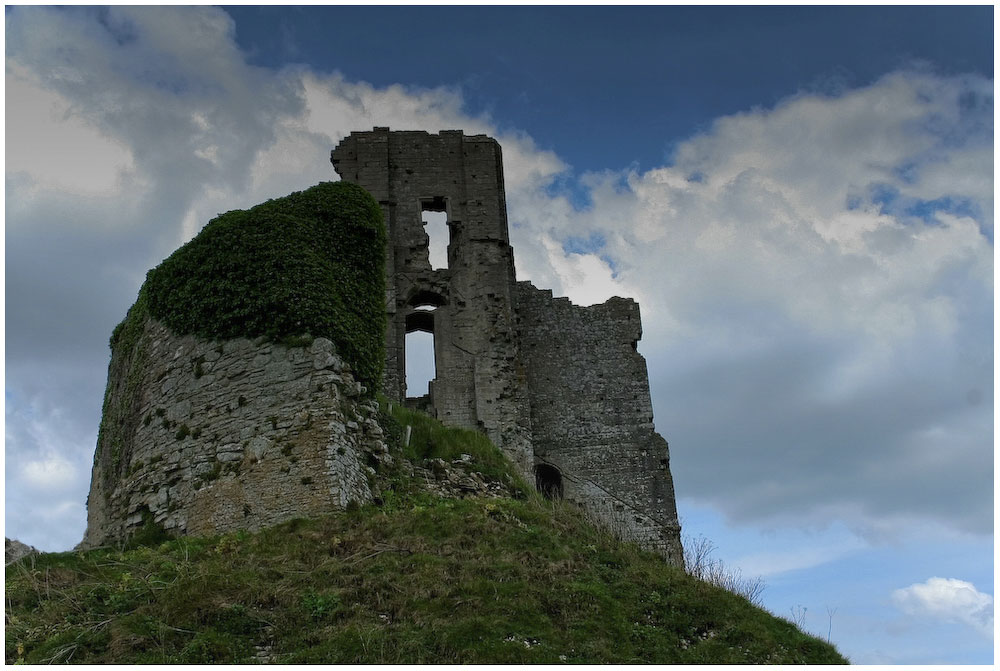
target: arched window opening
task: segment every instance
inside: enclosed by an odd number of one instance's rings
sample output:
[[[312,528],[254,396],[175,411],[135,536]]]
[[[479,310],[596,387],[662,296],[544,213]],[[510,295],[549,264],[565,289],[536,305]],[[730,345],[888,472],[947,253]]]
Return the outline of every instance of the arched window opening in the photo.
[[[442,197],[421,202],[423,224],[428,237],[428,257],[432,270],[448,269],[448,246],[450,242],[450,232],[447,213],[446,202]]]
[[[547,499],[552,500],[562,499],[563,495],[562,477],[558,468],[548,464],[539,464],[535,466],[536,489]]]
[[[406,317],[406,329],[404,349],[406,398],[420,398],[429,395],[430,382],[436,377],[436,364],[434,334],[434,305],[419,305]]]

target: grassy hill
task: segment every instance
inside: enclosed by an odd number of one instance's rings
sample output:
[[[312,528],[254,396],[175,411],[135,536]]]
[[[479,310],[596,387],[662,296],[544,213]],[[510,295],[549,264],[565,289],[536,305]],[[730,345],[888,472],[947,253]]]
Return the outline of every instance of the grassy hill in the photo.
[[[401,467],[382,473],[383,489],[377,503],[317,519],[293,521],[256,534],[238,533],[219,537],[164,540],[151,533],[128,548],[36,555],[6,568],[6,662],[53,663],[727,663],[846,663],[834,648],[733,594],[696,579],[600,529],[567,504],[543,500],[518,481],[495,448],[479,434],[444,429],[430,419],[396,408],[390,417],[414,428],[409,446],[395,445],[396,462],[422,464],[428,458],[453,459],[464,453],[485,478],[504,483],[510,497],[456,499],[433,496]]]

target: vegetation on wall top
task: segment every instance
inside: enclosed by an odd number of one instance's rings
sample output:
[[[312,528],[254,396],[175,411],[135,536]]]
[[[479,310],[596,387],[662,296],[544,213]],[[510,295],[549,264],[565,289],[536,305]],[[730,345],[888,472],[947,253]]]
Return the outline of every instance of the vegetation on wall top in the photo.
[[[344,182],[328,182],[243,210],[233,210],[215,218],[194,238],[149,272],[135,306],[112,336],[111,346],[127,345],[147,314],[161,321],[179,335],[192,334],[213,340],[263,336],[273,340],[302,335],[328,337],[373,394],[380,378],[384,357],[385,232],[381,208],[362,187]]]

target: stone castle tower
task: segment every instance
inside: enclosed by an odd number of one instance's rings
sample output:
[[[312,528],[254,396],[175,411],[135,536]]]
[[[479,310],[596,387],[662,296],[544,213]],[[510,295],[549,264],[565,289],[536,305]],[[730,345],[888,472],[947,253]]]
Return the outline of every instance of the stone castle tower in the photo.
[[[387,247],[387,310],[385,394],[396,401],[421,405],[445,424],[483,430],[543,492],[573,501],[626,536],[659,551],[675,564],[683,561],[667,443],[654,429],[646,363],[635,347],[642,334],[638,304],[629,299],[613,298],[601,305],[582,308],[515,278],[513,251],[509,243],[500,145],[492,138],[449,130],[434,134],[378,128],[349,135],[331,152],[331,161],[343,180],[360,184],[374,196],[384,211],[389,239]],[[425,399],[406,399],[406,333],[424,331],[434,334],[435,377]],[[423,220],[426,212],[445,212],[448,232],[447,268],[433,269],[429,257],[429,237]]]

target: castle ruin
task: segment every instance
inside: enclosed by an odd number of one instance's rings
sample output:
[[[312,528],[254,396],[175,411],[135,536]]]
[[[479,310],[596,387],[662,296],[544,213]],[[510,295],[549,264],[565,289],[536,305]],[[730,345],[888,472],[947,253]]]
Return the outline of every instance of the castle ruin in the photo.
[[[513,251],[509,241],[500,144],[490,137],[452,132],[393,131],[376,127],[373,131],[351,133],[331,152],[331,160],[341,179],[361,185],[373,195],[384,211],[387,230],[386,363],[383,390],[390,399],[422,406],[446,425],[483,430],[545,494],[572,501],[620,532],[681,565],[682,550],[666,441],[655,432],[646,365],[636,346],[641,334],[639,307],[632,299],[612,298],[603,304],[583,308],[515,277]],[[426,398],[406,398],[406,334],[424,330],[434,335],[435,375]],[[445,212],[448,232],[447,268],[432,268],[424,219],[427,212]]]
[[[482,430],[546,496],[571,501],[621,535],[659,552],[675,565],[684,565],[666,441],[654,429],[646,363],[635,347],[642,334],[638,304],[615,297],[602,304],[583,308],[515,278],[513,251],[509,242],[500,144],[488,137],[447,130],[434,134],[377,128],[348,135],[330,154],[334,166],[345,185],[367,199],[369,219],[380,226],[379,208],[385,222],[385,365],[381,387],[390,400],[422,408],[447,425]],[[121,541],[149,523],[175,534],[215,534],[240,529],[256,530],[291,518],[326,513],[377,497],[372,464],[392,462],[373,396],[331,339],[316,336],[305,347],[246,337],[218,339],[175,331],[147,312],[143,292],[113,337],[105,407],[94,463],[83,549]],[[433,334],[435,374],[426,397],[408,397],[406,382],[407,334],[418,330]],[[444,213],[448,233],[447,268],[432,268],[424,219],[427,212]],[[382,275],[371,262],[382,257],[381,242],[354,271],[378,278],[378,289],[369,296],[372,311],[378,314]],[[339,187],[326,183],[283,200],[310,198],[307,210],[320,218],[323,199]],[[378,330],[372,321],[371,350],[378,354]],[[245,212],[279,207],[274,201]]]

